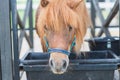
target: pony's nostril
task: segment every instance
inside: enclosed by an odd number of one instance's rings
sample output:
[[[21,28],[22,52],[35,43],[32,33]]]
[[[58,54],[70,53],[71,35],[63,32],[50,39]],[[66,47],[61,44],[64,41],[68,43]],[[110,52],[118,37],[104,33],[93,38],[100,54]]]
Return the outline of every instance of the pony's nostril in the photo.
[[[53,60],[50,60],[50,66],[53,67]]]
[[[67,63],[64,59],[63,61],[63,68],[65,69],[67,67]]]

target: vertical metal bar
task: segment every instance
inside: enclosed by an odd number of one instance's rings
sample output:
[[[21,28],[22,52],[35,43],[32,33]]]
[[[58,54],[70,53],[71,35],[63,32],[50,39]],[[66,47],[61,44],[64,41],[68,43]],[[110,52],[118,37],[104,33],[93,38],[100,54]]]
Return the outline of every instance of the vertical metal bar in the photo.
[[[0,80],[2,80],[2,72],[1,72],[1,46],[0,46]],[[0,42],[1,43],[1,41]],[[0,39],[1,40],[1,39]],[[1,45],[1,44],[0,44]]]
[[[14,69],[13,67],[14,75],[14,80],[20,80],[19,73],[19,57],[18,44],[18,35],[17,22],[17,5],[16,0],[11,0],[11,7],[12,17],[12,21],[13,35],[13,51],[14,55],[13,53],[14,58],[13,63],[14,61],[13,65]],[[9,79],[8,78],[8,80],[9,80]]]
[[[119,38],[120,36],[120,0],[119,1]]]
[[[120,70],[118,70],[119,72],[119,80],[120,80]]]
[[[0,80],[2,80],[2,70],[1,70],[1,47],[0,47]],[[1,43],[1,41],[0,42]],[[0,39],[1,40],[1,39]],[[1,44],[0,44],[1,45]]]
[[[30,5],[29,18],[29,26],[30,30],[29,31],[30,39],[32,43],[32,47],[30,48],[33,48],[33,13],[32,4],[32,0],[30,0]]]
[[[12,64],[12,47],[11,38],[10,23],[10,0],[0,0],[0,57],[1,65],[0,63],[1,69],[1,77],[0,79],[3,80],[13,80],[13,72],[12,67],[13,69]]]
[[[119,55],[120,53],[120,0],[119,1]],[[119,64],[119,68],[118,66],[119,70],[118,68],[119,77],[119,80],[120,80],[120,61]]]
[[[93,27],[91,30],[92,36],[95,37],[95,26],[96,26],[95,22],[96,16],[96,12],[94,6],[92,2],[92,0],[91,1],[91,16]]]
[[[23,25],[25,26],[26,21],[30,10],[30,0],[27,0],[25,11],[23,19]]]
[[[119,52],[120,52],[120,0],[119,0]],[[118,71],[119,71],[119,80],[120,80],[120,66]],[[120,54],[120,53],[119,54]]]

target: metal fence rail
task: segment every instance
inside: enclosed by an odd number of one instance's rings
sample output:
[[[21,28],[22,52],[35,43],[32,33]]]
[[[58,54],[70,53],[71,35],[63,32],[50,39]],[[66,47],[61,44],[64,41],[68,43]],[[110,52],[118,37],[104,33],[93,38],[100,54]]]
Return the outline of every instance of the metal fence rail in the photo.
[[[18,23],[20,27],[21,31],[20,29],[19,43],[19,52],[21,49],[21,45],[23,44],[21,44],[23,40],[24,35],[31,49],[32,47],[33,49],[33,21],[32,16],[33,18],[32,11],[32,0],[27,0],[25,11],[24,15],[23,20],[21,20],[19,15],[17,12]],[[25,27],[26,21],[29,16],[29,26],[30,38],[25,31]]]
[[[24,13],[23,20],[21,20],[21,19],[18,12],[16,7],[17,5],[16,0],[11,0],[11,4],[12,18],[12,22],[13,28],[12,26],[13,34],[13,44],[14,50],[13,48],[14,59],[14,63],[13,61],[14,67],[14,74],[15,72],[14,80],[20,80],[19,74],[20,75],[19,71],[20,71],[19,67],[20,61],[19,62],[19,57],[21,50],[24,36],[27,41],[30,48],[33,48],[33,21],[32,16],[33,18],[32,11],[32,0],[27,0],[26,5],[26,7]],[[30,35],[27,34],[25,29],[25,25],[28,18],[29,20],[29,33]],[[18,24],[20,28],[20,36],[18,36]]]
[[[104,19],[104,18],[99,5],[99,1],[97,0],[91,0],[91,16],[93,24],[94,29],[91,31],[91,32],[94,38],[95,36],[98,37],[102,36],[102,35],[104,32],[106,36],[111,36],[111,35],[108,29],[109,25],[117,13],[118,13],[119,9],[119,0],[116,0],[114,6],[110,12],[106,19]],[[102,27],[100,30],[100,32],[99,32],[97,33],[99,34],[95,35],[96,30],[95,32],[96,27],[95,20],[96,16],[98,16],[102,24],[101,28]],[[114,27],[113,25],[112,27]],[[119,27],[119,26],[118,25],[118,27]]]
[[[103,34],[103,30],[105,30],[103,28],[107,28],[108,28],[110,23],[117,13],[119,9],[119,0],[116,0],[116,1],[113,8],[112,9],[105,21],[104,23],[103,21],[103,26],[105,27],[103,27],[98,34],[98,37],[102,35]]]

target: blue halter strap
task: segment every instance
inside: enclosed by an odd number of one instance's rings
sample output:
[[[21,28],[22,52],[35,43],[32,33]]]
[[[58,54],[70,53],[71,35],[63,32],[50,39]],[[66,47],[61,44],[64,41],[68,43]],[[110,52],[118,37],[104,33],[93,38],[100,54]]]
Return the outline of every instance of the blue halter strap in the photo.
[[[48,53],[51,53],[56,52],[65,54],[69,56],[70,54],[70,52],[69,51],[58,48],[48,48]]]
[[[71,51],[72,51],[73,48],[76,44],[76,37],[74,37],[74,39],[70,47],[70,48],[69,52],[68,50],[64,50],[59,48],[49,48],[49,44],[47,40],[46,36],[44,37],[46,48],[47,46],[48,52],[49,53],[51,53],[56,52],[65,54],[69,56]]]

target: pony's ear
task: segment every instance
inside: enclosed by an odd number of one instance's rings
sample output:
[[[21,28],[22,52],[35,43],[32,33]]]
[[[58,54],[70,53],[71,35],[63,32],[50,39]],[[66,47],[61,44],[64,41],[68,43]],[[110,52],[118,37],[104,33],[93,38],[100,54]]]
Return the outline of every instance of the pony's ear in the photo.
[[[78,7],[79,4],[83,1],[85,0],[68,0],[67,4],[70,8],[74,8],[73,9]]]
[[[41,5],[42,7],[46,7],[49,3],[49,1],[47,0],[41,0]]]

